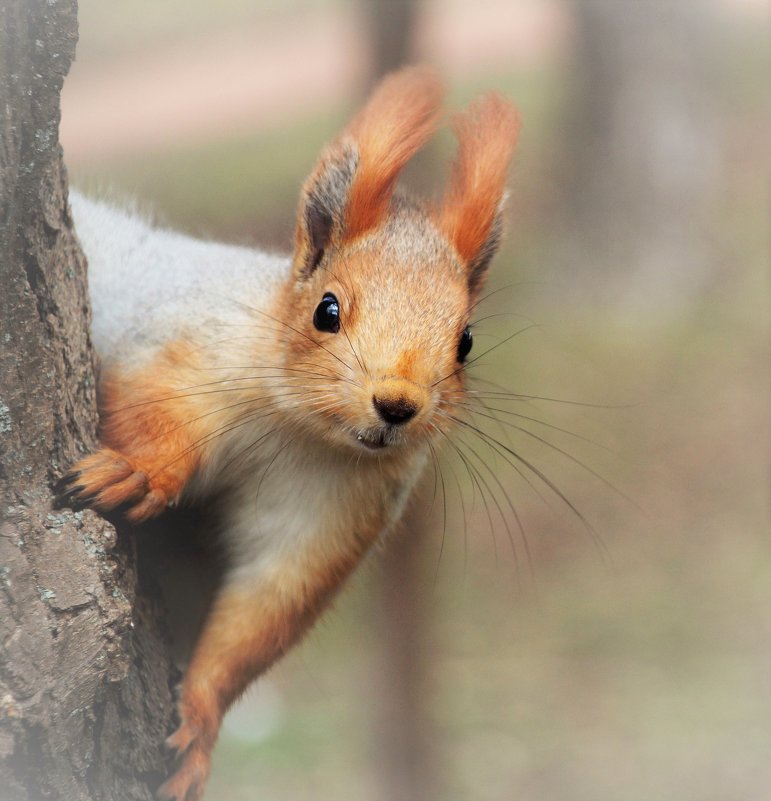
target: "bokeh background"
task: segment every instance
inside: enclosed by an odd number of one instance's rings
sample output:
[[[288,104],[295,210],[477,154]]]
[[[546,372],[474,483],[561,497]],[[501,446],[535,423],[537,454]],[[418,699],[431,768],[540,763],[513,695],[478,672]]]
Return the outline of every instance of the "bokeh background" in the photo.
[[[433,62],[448,81],[450,107],[460,107],[481,90],[498,89],[518,103],[525,123],[512,174],[507,244],[495,262],[491,290],[474,331],[477,352],[501,343],[473,369],[496,422],[480,406],[473,420],[526,462],[465,433],[445,456],[440,474],[431,470],[407,526],[364,565],[336,605],[304,643],[260,681],[226,719],[206,799],[285,801],[765,801],[771,797],[771,554],[769,542],[769,108],[769,6],[762,0],[262,0],[81,0],[78,60],[64,86],[61,136],[72,182],[91,193],[136,202],[165,223],[204,236],[289,250],[298,188],[320,150],[382,72],[402,62]],[[439,192],[452,152],[452,138],[443,134],[417,161],[406,180],[426,194]]]

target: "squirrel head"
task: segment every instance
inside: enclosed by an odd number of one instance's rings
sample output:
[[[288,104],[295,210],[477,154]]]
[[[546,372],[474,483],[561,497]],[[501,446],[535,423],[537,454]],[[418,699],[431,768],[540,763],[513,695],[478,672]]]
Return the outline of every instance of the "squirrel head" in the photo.
[[[471,346],[469,321],[500,239],[506,174],[519,130],[519,116],[512,104],[495,94],[483,96],[453,122],[460,147],[447,190],[438,205],[417,201],[396,190],[400,170],[438,127],[443,89],[431,70],[413,66],[390,75],[381,82],[361,112],[324,152],[302,189],[297,222],[292,277],[283,297],[283,318],[292,324],[284,332],[284,367],[303,393],[302,420],[335,444],[366,450],[395,453],[440,435],[450,424],[456,405],[464,396],[464,363]]]

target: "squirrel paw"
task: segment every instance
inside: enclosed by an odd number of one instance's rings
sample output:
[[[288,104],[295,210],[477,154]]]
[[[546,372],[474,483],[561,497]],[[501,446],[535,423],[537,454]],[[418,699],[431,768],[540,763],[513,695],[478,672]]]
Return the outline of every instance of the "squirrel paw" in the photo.
[[[166,741],[166,747],[179,754],[180,762],[174,773],[158,790],[157,797],[162,801],[198,801],[202,797],[206,781],[210,771],[210,757],[211,749],[205,745],[197,728],[185,722]]]
[[[169,502],[164,491],[153,487],[147,474],[118,452],[105,448],[79,462],[56,483],[57,505],[78,508],[90,507],[104,513],[120,507],[126,507],[125,517],[132,523],[138,523],[160,514]]]

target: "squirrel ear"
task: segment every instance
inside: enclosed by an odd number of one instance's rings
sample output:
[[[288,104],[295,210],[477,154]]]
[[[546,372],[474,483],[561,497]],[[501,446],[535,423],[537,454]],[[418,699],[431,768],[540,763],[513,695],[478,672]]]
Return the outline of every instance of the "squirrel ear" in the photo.
[[[342,230],[346,204],[356,163],[356,157],[350,148],[337,144],[327,148],[302,190],[295,240],[295,261],[301,274],[306,278],[314,271],[333,237]]]
[[[464,113],[457,116],[453,125],[459,144],[458,153],[449,184],[440,208],[436,214],[437,225],[450,240],[467,266],[469,287],[472,296],[477,294],[484,280],[488,266],[499,245],[502,231],[502,209],[505,198],[505,184],[508,168],[520,128],[520,114],[511,103],[499,95],[492,93],[481,97]]]
[[[303,188],[296,237],[296,261],[307,276],[314,270],[331,240],[342,242],[359,236],[377,225],[387,213],[400,170],[436,129],[443,90],[436,74],[424,67],[409,67],[387,76],[378,86],[364,107],[335,142],[327,148]]]

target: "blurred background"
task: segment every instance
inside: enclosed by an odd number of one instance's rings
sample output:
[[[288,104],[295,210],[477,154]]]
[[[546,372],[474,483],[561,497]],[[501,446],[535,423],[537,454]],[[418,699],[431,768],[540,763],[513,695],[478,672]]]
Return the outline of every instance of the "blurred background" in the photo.
[[[766,801],[771,795],[771,571],[769,535],[769,108],[769,5],[763,0],[261,0],[81,0],[78,58],[63,92],[61,136],[72,182],[89,193],[135,201],[162,221],[196,235],[289,250],[298,190],[324,142],[336,133],[379,75],[403,62],[433,62],[445,77],[456,109],[482,90],[497,89],[519,104],[525,124],[512,172],[507,244],[495,261],[490,290],[474,330],[476,352],[499,345],[473,367],[478,388],[491,393],[472,419],[485,433],[463,432],[428,477],[405,529],[372,556],[313,634],[251,690],[225,722],[206,799],[294,801]],[[452,138],[444,133],[417,161],[406,180],[425,195],[439,192],[452,156]]]

